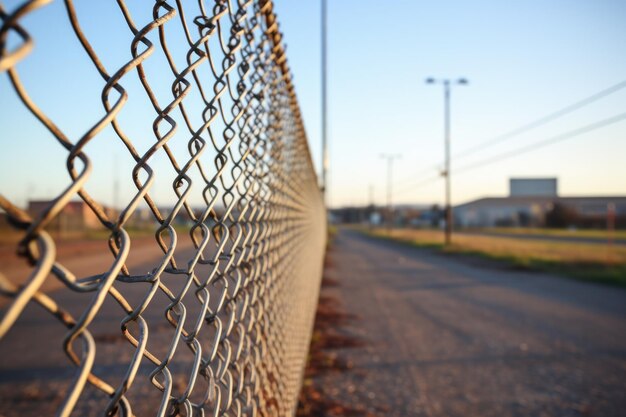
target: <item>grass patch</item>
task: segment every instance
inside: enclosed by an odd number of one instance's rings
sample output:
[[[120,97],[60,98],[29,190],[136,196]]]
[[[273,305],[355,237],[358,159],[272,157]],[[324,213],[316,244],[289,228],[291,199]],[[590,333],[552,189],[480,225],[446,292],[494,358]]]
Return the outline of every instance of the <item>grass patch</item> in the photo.
[[[332,245],[336,236],[338,231],[337,226],[332,225],[328,223],[327,227],[326,250],[328,251]]]
[[[626,230],[617,230],[610,232],[606,230],[594,229],[574,229],[576,230],[560,229],[532,228],[515,228],[517,227],[505,228],[499,227],[497,228],[486,228],[466,229],[469,231],[483,232],[497,234],[519,235],[540,236],[566,237],[573,238],[579,238],[596,239],[601,241],[605,241],[612,237],[614,239],[626,239]]]
[[[361,231],[373,237],[388,239],[405,243],[415,247],[433,249],[443,253],[459,255],[496,262],[508,267],[520,270],[541,271],[557,274],[581,280],[621,286],[626,286],[626,246],[620,245],[607,246],[602,244],[562,242],[522,239],[517,239],[510,237],[457,235],[453,237],[453,244],[446,247],[443,242],[443,232],[435,230],[394,229],[390,232],[385,229],[378,228],[369,230],[362,229]]]

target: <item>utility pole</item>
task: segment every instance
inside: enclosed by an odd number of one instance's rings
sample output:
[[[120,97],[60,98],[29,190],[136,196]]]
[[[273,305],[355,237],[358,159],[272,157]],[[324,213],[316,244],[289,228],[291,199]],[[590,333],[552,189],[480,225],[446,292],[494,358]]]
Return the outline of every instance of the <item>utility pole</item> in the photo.
[[[391,232],[393,220],[392,195],[392,176],[393,160],[398,159],[402,156],[398,154],[381,154],[381,158],[382,158],[387,160],[387,215],[388,213],[387,223],[389,232]]]
[[[366,209],[367,216],[368,214],[367,222],[371,230],[373,227],[373,216],[376,210],[375,211],[374,198],[374,188],[373,184],[370,183],[369,188],[368,186],[369,192],[369,205],[367,211]]]
[[[113,195],[113,201],[112,208],[116,216],[118,216],[118,212],[120,205],[120,182],[119,177],[120,179],[119,166],[119,155],[115,153],[114,160],[114,172]]]
[[[442,84],[444,88],[444,136],[445,158],[445,166],[442,174],[445,178],[445,244],[446,246],[451,244],[453,224],[453,216],[451,204],[451,172],[450,149],[450,93],[451,85],[466,85],[469,83],[464,77],[457,80],[429,78],[425,80],[427,84]]]
[[[329,160],[327,142],[327,0],[321,0],[321,96],[322,94],[321,101],[322,155],[321,186],[324,202],[327,205],[327,173],[329,164]]]

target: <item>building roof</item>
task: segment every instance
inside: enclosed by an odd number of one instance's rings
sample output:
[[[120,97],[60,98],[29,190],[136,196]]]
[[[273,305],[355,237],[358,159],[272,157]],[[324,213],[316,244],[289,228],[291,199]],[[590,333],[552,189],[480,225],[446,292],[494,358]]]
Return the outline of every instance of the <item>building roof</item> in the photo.
[[[508,196],[506,197],[486,197],[475,200],[455,206],[454,209],[467,207],[506,206],[524,204],[544,204],[560,202],[567,203],[595,203],[611,202],[619,204],[626,204],[626,196],[570,196],[566,197],[544,196]]]

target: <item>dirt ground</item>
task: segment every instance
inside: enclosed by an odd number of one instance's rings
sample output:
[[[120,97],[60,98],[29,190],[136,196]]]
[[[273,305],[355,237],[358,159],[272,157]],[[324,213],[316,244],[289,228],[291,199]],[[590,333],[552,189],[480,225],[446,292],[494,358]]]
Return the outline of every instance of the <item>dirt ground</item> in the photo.
[[[340,230],[332,248],[325,278],[311,354],[298,416],[355,416],[510,417],[543,416],[574,417],[621,417],[626,406],[626,289],[577,281],[545,274],[470,263],[458,258],[371,237],[349,230]]]
[[[305,370],[303,385],[299,400],[296,417],[333,417],[352,416],[375,417],[383,415],[384,407],[376,407],[370,399],[367,392],[363,392],[357,381],[364,371],[355,371],[350,355],[352,349],[365,346],[368,341],[363,338],[354,336],[352,326],[358,326],[360,317],[347,313],[340,299],[337,295],[338,280],[331,277],[333,269],[332,250],[327,255],[325,262],[325,275],[323,279],[307,366]],[[361,399],[355,402],[356,397]],[[328,380],[333,381],[329,385]]]

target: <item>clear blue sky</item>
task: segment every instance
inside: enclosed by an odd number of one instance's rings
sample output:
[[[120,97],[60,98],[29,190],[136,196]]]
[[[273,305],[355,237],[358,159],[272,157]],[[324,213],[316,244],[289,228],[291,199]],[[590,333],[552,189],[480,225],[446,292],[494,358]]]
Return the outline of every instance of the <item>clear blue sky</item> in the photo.
[[[422,183],[437,173],[435,167],[443,158],[443,96],[441,87],[424,85],[425,77],[467,77],[471,85],[455,88],[452,93],[452,155],[527,123],[626,79],[626,1],[589,0],[504,2],[494,1],[405,1],[329,0],[329,81],[330,205],[335,206],[368,203],[368,188],[373,185],[376,203],[385,203],[386,171],[381,152],[402,154],[394,167],[394,201],[399,202],[433,203],[443,201],[443,182]],[[489,195],[505,195],[509,176],[558,176],[563,195],[626,194],[626,121],[523,155],[454,176],[454,169],[626,112],[626,88],[568,116],[466,158],[453,160],[453,203]],[[33,99],[75,140],[102,115],[99,95],[102,83],[71,32],[61,1],[25,17],[24,24],[37,40],[35,50],[18,68]],[[66,154],[37,123],[11,93],[6,73],[0,77],[0,101],[3,150],[0,154],[1,192],[21,204],[27,197],[50,198],[69,184],[64,165]],[[277,0],[275,5],[288,48],[287,52],[315,161],[319,168],[320,144],[320,65],[319,0]],[[77,2],[78,15],[94,48],[102,53],[107,68],[117,68],[129,59],[130,34],[114,2]],[[114,198],[109,172],[118,166],[123,203],[136,191],[130,180],[132,162],[110,128],[86,148],[94,157],[94,170],[87,189],[107,204]],[[135,76],[124,79],[131,98],[119,118],[140,148],[154,142],[150,121],[155,117]],[[157,72],[167,63],[157,53],[146,62],[149,78],[165,87],[156,91],[165,105],[171,94],[166,81],[172,78]],[[152,194],[164,204],[172,199],[170,180],[158,179]],[[169,32],[171,46],[184,57],[182,33]],[[131,4],[138,23],[149,20],[151,13]],[[167,172],[167,162],[160,155],[153,162]],[[183,159],[185,145],[173,148]],[[75,99],[71,108],[66,105],[69,94]],[[5,7],[12,10],[16,3],[11,1]],[[32,164],[23,164],[27,153]]]
[[[394,166],[394,200],[401,202],[442,202],[443,181],[436,181],[417,187],[412,185],[437,174],[433,167],[443,160],[443,96],[441,87],[424,85],[424,77],[468,77],[470,85],[452,90],[452,148],[454,154],[541,117],[626,79],[626,2],[618,0],[588,0],[503,2],[499,1],[407,1],[329,0],[329,78],[330,204],[335,205],[367,203],[369,184],[373,184],[376,203],[385,203],[386,171],[380,152],[399,153],[403,156]],[[558,176],[561,194],[574,195],[626,194],[626,121],[510,159],[454,176],[454,167],[459,167],[554,136],[626,111],[626,88],[615,94],[547,125],[463,159],[453,160],[453,201],[457,203],[488,195],[505,195],[509,176]],[[314,154],[319,162],[319,1],[277,1],[276,6],[289,47],[288,53]]]

